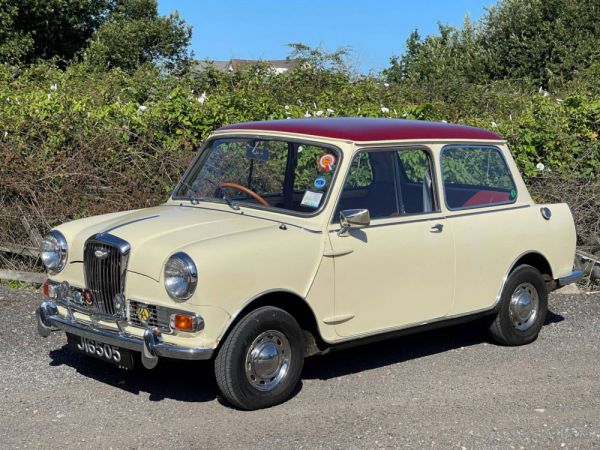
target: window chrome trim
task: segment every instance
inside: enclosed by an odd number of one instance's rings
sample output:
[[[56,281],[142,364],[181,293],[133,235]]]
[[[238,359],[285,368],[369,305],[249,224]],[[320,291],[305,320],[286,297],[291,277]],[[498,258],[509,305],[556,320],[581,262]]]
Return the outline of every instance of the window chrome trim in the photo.
[[[449,219],[468,216],[474,215],[478,215],[491,213],[495,213],[514,210],[522,209],[531,207],[531,204],[526,204],[522,205],[518,205],[506,208],[486,210],[487,211],[477,211],[455,214],[449,214],[444,217]],[[488,205],[490,206],[497,206],[499,205]]]
[[[435,210],[427,212],[407,213],[396,216],[402,218],[413,216],[420,216],[430,214],[441,213],[440,202],[440,197],[437,180],[437,170],[435,162],[435,156],[432,149],[428,146],[422,143],[414,144],[405,144],[391,143],[393,144],[374,146],[360,146],[357,151],[353,154],[348,168],[345,174],[336,202],[335,206],[332,211],[332,216],[329,222],[331,224],[339,224],[339,218],[337,218],[335,212],[342,196],[346,182],[349,177],[352,163],[357,156],[362,153],[410,150],[423,150],[428,154],[430,166],[432,170],[431,176],[432,182],[434,206]],[[387,218],[372,218],[373,221]],[[377,224],[366,227],[371,228]]]
[[[500,147],[493,145],[484,145],[470,144],[466,145],[458,144],[450,144],[442,147],[440,153],[439,162],[440,172],[442,184],[444,203],[446,207],[449,211],[458,211],[503,205],[513,204],[516,203],[519,197],[519,192],[510,167]],[[464,207],[453,208],[448,205],[447,199],[442,160],[445,151],[452,148],[463,148],[492,149],[498,152],[508,171],[509,178],[510,178],[517,196],[512,201],[489,203]]]
[[[242,133],[238,134],[209,136],[196,155],[171,193],[170,199],[176,201],[186,201],[190,199],[180,196],[176,196],[176,192],[180,189],[186,179],[197,164],[201,156],[215,140],[227,140],[260,139],[266,141],[271,141],[290,142],[321,147],[335,152],[337,161],[333,176],[330,185],[323,202],[318,209],[311,213],[303,213],[275,207],[266,207],[262,205],[243,202],[237,202],[240,207],[271,212],[303,218],[312,218],[321,214],[326,208],[330,200],[331,194],[338,179],[339,169],[344,159],[344,152],[337,146],[316,140],[284,137],[280,136]],[[203,199],[199,202],[226,204],[226,202],[220,199],[208,200]]]

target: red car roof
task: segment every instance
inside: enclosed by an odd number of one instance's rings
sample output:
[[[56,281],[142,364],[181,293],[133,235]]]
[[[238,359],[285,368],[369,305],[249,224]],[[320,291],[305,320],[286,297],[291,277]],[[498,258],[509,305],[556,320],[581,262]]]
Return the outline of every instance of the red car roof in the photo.
[[[285,132],[356,141],[375,141],[421,139],[445,139],[504,140],[501,136],[487,130],[468,126],[444,123],[413,120],[374,118],[312,118],[310,119],[299,119],[277,120],[250,122],[228,125],[218,130],[249,130]]]

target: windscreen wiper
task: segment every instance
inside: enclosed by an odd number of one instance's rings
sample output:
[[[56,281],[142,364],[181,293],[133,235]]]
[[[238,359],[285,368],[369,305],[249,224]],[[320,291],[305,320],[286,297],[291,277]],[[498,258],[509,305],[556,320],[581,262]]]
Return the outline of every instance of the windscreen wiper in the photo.
[[[229,206],[234,210],[240,210],[240,206],[221,188],[222,197],[228,205]]]
[[[196,205],[200,202],[200,197],[195,193],[195,189],[186,182],[183,182],[180,184],[188,189],[188,196],[187,194],[188,199],[192,205]]]

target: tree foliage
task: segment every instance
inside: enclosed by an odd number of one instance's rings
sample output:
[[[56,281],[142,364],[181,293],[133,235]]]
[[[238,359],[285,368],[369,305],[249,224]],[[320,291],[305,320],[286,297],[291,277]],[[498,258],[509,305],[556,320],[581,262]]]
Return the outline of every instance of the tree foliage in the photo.
[[[65,64],[84,53],[89,64],[104,70],[117,67],[127,71],[147,62],[161,62],[171,67],[185,59],[192,31],[176,14],[165,17],[158,15],[157,0],[0,0],[0,62],[15,64],[28,64],[42,60],[55,59]]]
[[[88,40],[105,18],[113,6],[113,1],[109,0],[0,0],[0,61],[12,63],[29,63],[42,59],[57,58],[61,60],[70,60],[85,46]]]
[[[185,60],[187,56],[187,50],[191,37],[191,30],[176,13],[164,18],[158,15],[157,0],[129,0],[119,3],[109,17],[98,29],[94,35],[89,46],[85,51],[85,60],[95,67],[105,70],[117,67],[129,71],[145,63],[154,62],[164,63],[171,68]]]
[[[576,77],[579,72],[587,70],[600,62],[600,3],[596,0],[503,0],[495,7],[491,7],[478,24],[473,24],[467,17],[461,29],[440,24],[439,33],[422,39],[416,31],[407,39],[405,55],[392,57],[390,67],[384,72],[388,79],[395,82],[410,81],[419,84],[443,85],[447,80],[483,84],[491,81],[506,80],[531,82],[547,89],[562,85]]]
[[[393,59],[383,76],[354,73],[347,48],[333,51],[292,43],[290,57],[297,62],[294,69],[278,75],[267,64],[258,63],[233,72],[209,69],[185,72],[164,71],[159,63],[177,64],[184,57],[190,31],[177,16],[159,17],[154,0],[119,0],[97,17],[89,38],[69,53],[35,47],[35,36],[14,25],[0,29],[0,56],[3,62],[22,60],[28,64],[0,64],[0,208],[7,213],[0,216],[0,229],[14,231],[14,242],[26,242],[19,215],[20,207],[28,210],[40,229],[75,218],[122,209],[138,208],[163,202],[202,141],[217,127],[235,122],[272,119],[348,116],[384,117],[455,122],[492,129],[505,137],[522,172],[539,201],[569,201],[576,217],[581,246],[600,253],[600,180],[600,64],[598,60],[597,6],[593,0],[550,0],[539,18],[529,5],[541,5],[541,0],[506,0],[476,25],[467,19],[461,28],[442,26],[438,35],[421,37],[416,31],[410,36],[405,54]],[[19,2],[0,0],[0,19],[4,25],[20,15]],[[41,3],[76,4],[76,0],[25,0],[33,10]],[[85,55],[65,66],[44,58],[66,58],[72,53]],[[567,28],[578,27],[573,33],[579,41],[569,42]],[[534,25],[539,22],[544,39]]]

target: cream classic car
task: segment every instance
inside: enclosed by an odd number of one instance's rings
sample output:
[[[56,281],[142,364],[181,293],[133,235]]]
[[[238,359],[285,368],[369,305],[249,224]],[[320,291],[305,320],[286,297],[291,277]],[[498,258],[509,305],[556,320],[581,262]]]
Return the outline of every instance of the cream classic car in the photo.
[[[385,119],[344,118],[268,121],[227,126],[212,133],[166,203],[154,208],[114,213],[70,222],[53,229],[43,240],[41,256],[50,277],[42,289],[47,298],[37,310],[38,330],[43,337],[62,329],[71,348],[128,369],[137,360],[152,369],[160,358],[214,359],[216,379],[225,399],[244,410],[268,407],[288,399],[300,379],[304,357],[372,340],[487,316],[492,339],[502,345],[523,345],[535,340],[546,318],[549,291],[577,280],[582,274],[573,269],[576,236],[572,217],[567,204],[538,205],[532,200],[503,138],[487,130],[443,123]]]

